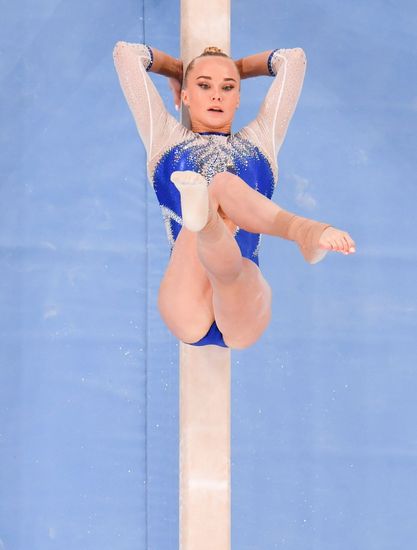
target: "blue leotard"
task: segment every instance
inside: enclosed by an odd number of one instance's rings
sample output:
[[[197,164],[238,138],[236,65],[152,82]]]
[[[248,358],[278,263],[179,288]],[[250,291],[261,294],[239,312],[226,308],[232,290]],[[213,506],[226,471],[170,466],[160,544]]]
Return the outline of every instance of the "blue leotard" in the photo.
[[[170,175],[177,170],[192,170],[203,174],[209,182],[216,173],[228,171],[240,176],[243,180],[269,198],[271,198],[274,187],[274,179],[272,170],[267,158],[256,146],[238,135],[223,134],[215,132],[206,132],[202,134],[194,134],[188,139],[166,151],[159,161],[154,172],[153,182],[155,191],[162,208],[169,237],[171,241],[175,241],[182,227],[180,194],[175,186],[170,183]],[[234,236],[240,248],[242,255],[259,265],[258,255],[261,236],[238,228]],[[193,345],[203,345],[214,344],[227,347],[215,320],[206,335]]]
[[[180,194],[170,179],[172,172],[179,170],[192,170],[200,173],[210,182],[216,173],[228,171],[237,175],[253,188],[270,199],[277,183],[278,169],[276,158],[298,100],[304,77],[306,62],[304,51],[300,48],[273,50],[268,60],[269,72],[275,77],[256,119],[236,133],[230,134],[215,132],[194,133],[186,128],[168,113],[148,73],[152,63],[152,50],[147,45],[117,42],[113,54],[115,65],[124,94],[135,120],[140,135],[147,151],[147,166],[149,179],[154,189],[161,208],[171,252],[182,225]],[[259,265],[259,251],[261,235],[248,232],[237,227],[234,236],[243,256]],[[215,320],[206,335],[193,345],[199,346],[212,344],[227,347]]]

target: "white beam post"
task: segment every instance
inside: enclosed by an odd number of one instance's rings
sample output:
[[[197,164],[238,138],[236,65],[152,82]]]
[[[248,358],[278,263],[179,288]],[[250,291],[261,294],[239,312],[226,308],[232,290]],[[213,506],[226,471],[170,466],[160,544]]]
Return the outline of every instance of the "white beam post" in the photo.
[[[229,349],[211,345],[200,347],[188,345],[180,342],[180,500],[179,504],[180,526],[180,550],[231,550],[230,434],[230,400],[231,354]],[[217,46],[230,55],[230,0],[181,0],[181,57],[185,66],[208,46]],[[186,123],[183,111],[183,123]]]

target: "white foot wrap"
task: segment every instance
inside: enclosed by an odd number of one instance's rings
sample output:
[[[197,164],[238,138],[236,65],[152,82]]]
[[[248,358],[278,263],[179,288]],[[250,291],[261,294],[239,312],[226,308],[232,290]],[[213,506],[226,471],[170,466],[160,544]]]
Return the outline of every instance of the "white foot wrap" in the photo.
[[[197,172],[189,171],[174,171],[170,178],[180,193],[181,197],[181,204],[183,224],[188,230],[196,232],[201,230],[207,224],[209,211],[208,187],[206,179]]]

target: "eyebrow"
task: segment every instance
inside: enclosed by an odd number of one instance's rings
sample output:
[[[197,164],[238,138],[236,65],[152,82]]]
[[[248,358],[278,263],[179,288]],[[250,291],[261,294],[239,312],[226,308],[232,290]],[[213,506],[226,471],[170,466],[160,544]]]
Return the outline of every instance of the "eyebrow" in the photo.
[[[202,78],[210,80],[212,80],[213,79],[209,76],[200,75],[202,76],[198,76],[197,79]],[[237,82],[236,79],[232,78],[225,78],[222,80],[226,81],[230,81]]]

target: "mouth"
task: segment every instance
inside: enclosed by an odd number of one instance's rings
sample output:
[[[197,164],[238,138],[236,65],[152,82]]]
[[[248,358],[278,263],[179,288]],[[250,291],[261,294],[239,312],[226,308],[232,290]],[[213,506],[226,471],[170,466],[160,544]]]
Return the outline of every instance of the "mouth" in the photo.
[[[218,107],[211,107],[213,108],[209,108],[208,111],[211,112],[223,113],[223,110]]]

